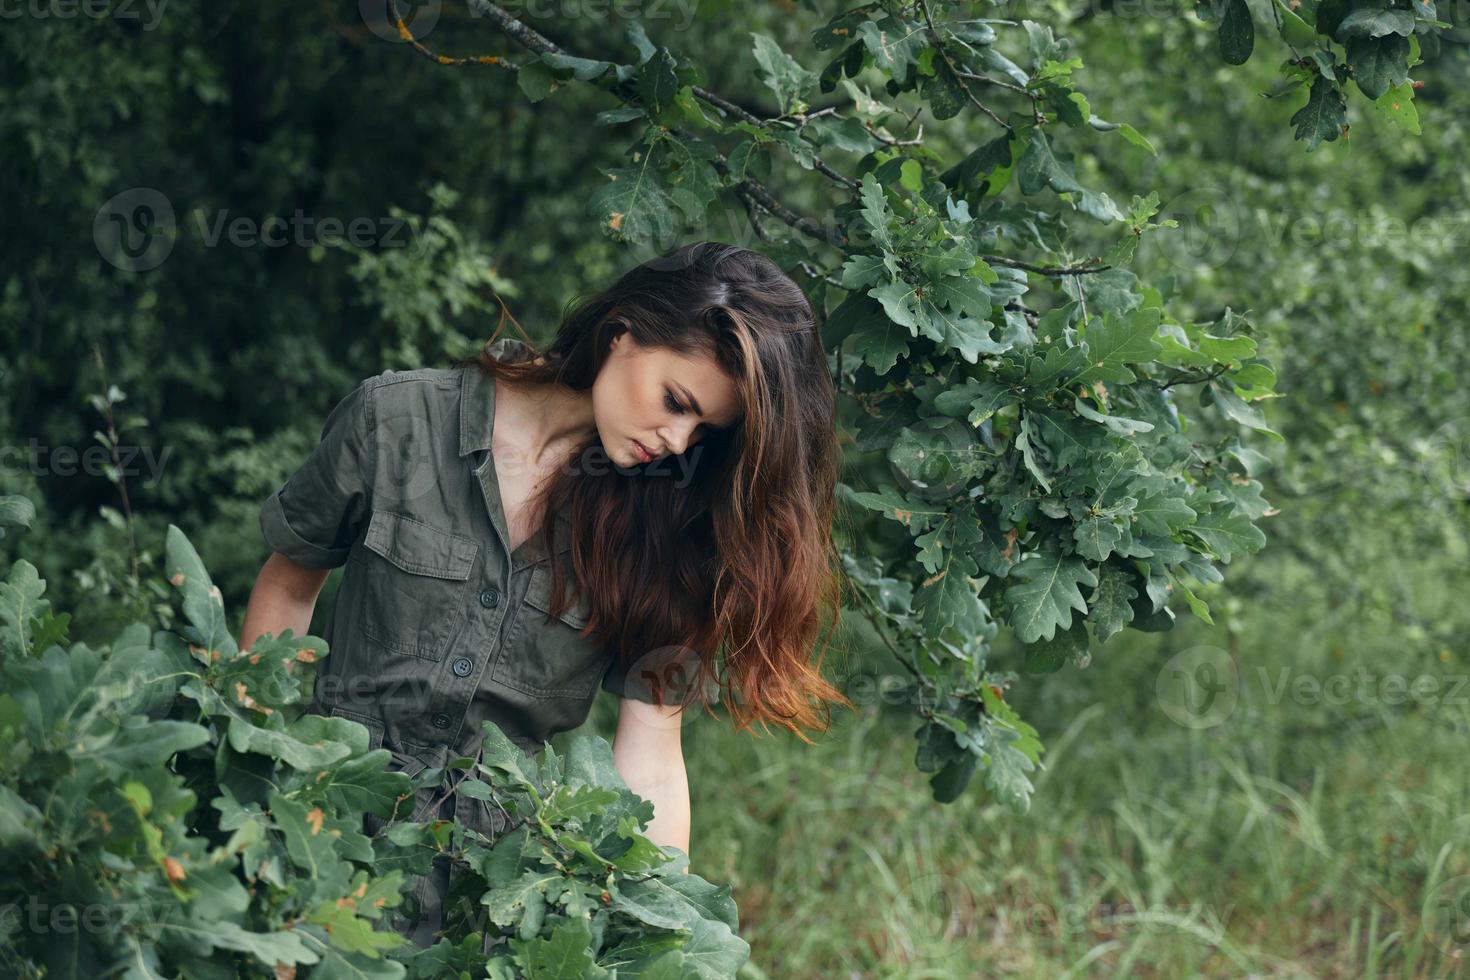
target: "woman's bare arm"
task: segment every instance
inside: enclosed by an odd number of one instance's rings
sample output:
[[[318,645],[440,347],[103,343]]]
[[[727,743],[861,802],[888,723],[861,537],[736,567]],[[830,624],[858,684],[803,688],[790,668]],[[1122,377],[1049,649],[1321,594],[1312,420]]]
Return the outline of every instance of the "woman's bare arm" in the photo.
[[[308,634],[316,600],[331,569],[315,568],[299,564],[279,553],[273,552],[262,568],[252,589],[241,630],[240,647],[248,650],[261,635],[268,632],[277,636],[289,627],[296,637]]]
[[[688,854],[691,821],[689,793],[681,742],[682,716],[678,706],[660,707],[634,699],[622,698],[613,747],[614,765],[631,790],[654,804],[655,814],[644,835],[660,846],[674,846]]]

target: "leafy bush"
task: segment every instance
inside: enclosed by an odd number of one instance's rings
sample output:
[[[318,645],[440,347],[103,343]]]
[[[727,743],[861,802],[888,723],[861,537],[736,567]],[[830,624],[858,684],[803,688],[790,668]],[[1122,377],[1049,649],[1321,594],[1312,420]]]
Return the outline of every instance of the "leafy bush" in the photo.
[[[454,822],[395,819],[419,790],[438,786],[444,771],[390,772],[391,752],[370,748],[369,731],[355,722],[306,713],[314,667],[329,651],[315,637],[265,636],[242,652],[227,630],[222,599],[185,534],[170,525],[166,545],[168,579],[182,597],[183,635],[132,623],[108,647],[66,646],[68,615],[52,610],[34,565],[19,559],[0,586],[0,854],[8,873],[0,882],[0,964],[21,977],[360,977],[713,978],[733,976],[748,956],[729,889],[687,872],[687,855],[642,836],[654,810],[619,779],[606,740],[579,735],[563,760],[548,746],[538,763],[487,722],[481,759],[451,759],[448,768],[466,771],[457,791],[499,805],[514,822],[496,841]],[[443,938],[425,950],[384,927],[384,911],[400,906],[407,877],[427,872],[438,854],[462,867],[472,914],[450,915]],[[0,497],[0,523],[29,524],[28,502]],[[364,833],[364,813],[382,818],[377,834]]]

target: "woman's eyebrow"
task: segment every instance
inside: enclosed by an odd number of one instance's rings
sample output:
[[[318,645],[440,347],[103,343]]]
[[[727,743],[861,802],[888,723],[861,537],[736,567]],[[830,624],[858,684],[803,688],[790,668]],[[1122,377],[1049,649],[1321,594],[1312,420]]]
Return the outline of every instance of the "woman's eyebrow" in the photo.
[[[691,392],[679,382],[675,381],[673,383],[684,395],[689,401],[693,409],[698,416],[703,418],[704,414],[701,408]],[[735,422],[734,421],[724,426],[713,425],[710,423],[705,423],[708,427],[724,431],[728,430],[734,427]]]
[[[694,397],[691,392],[681,384],[677,382],[673,382],[683,393],[690,403],[694,411],[699,417],[703,418],[704,414],[698,402]]]

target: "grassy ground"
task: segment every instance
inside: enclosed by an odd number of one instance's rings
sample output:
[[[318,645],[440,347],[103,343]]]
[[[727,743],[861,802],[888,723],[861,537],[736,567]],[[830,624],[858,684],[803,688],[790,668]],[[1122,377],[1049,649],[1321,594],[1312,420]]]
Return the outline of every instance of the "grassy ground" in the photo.
[[[1470,950],[1470,690],[1452,686],[1465,675],[1464,650],[1406,645],[1394,615],[1312,613],[1309,574],[1256,601],[1234,629],[1187,621],[1166,635],[1128,631],[1095,655],[1091,667],[1017,687],[1011,697],[1049,746],[1030,814],[1020,818],[993,804],[975,784],[955,805],[936,805],[913,761],[913,723],[904,711],[877,702],[839,715],[813,749],[788,736],[736,736],[708,718],[691,722],[684,730],[693,801],[692,869],[734,887],[744,936],[753,944],[751,978],[1116,977],[1460,977]],[[1198,658],[1236,669],[1237,700],[1196,723],[1179,723],[1167,682],[1179,654]],[[610,738],[611,704],[600,704],[592,723]],[[1436,678],[1405,695],[1391,676]],[[875,656],[855,668],[880,673],[898,671]],[[1267,576],[1290,578],[1287,564]]]

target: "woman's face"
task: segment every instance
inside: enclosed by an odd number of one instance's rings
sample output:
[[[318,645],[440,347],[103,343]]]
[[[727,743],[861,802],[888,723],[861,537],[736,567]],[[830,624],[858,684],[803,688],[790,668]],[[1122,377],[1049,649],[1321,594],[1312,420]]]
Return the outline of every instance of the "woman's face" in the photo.
[[[711,355],[689,356],[665,348],[641,347],[625,329],[611,341],[610,352],[592,386],[594,416],[604,449],[615,464],[630,468],[664,456],[681,454],[698,441],[709,428],[724,428],[739,420],[740,410],[734,383],[723,373]],[[638,443],[651,455],[643,455]]]

